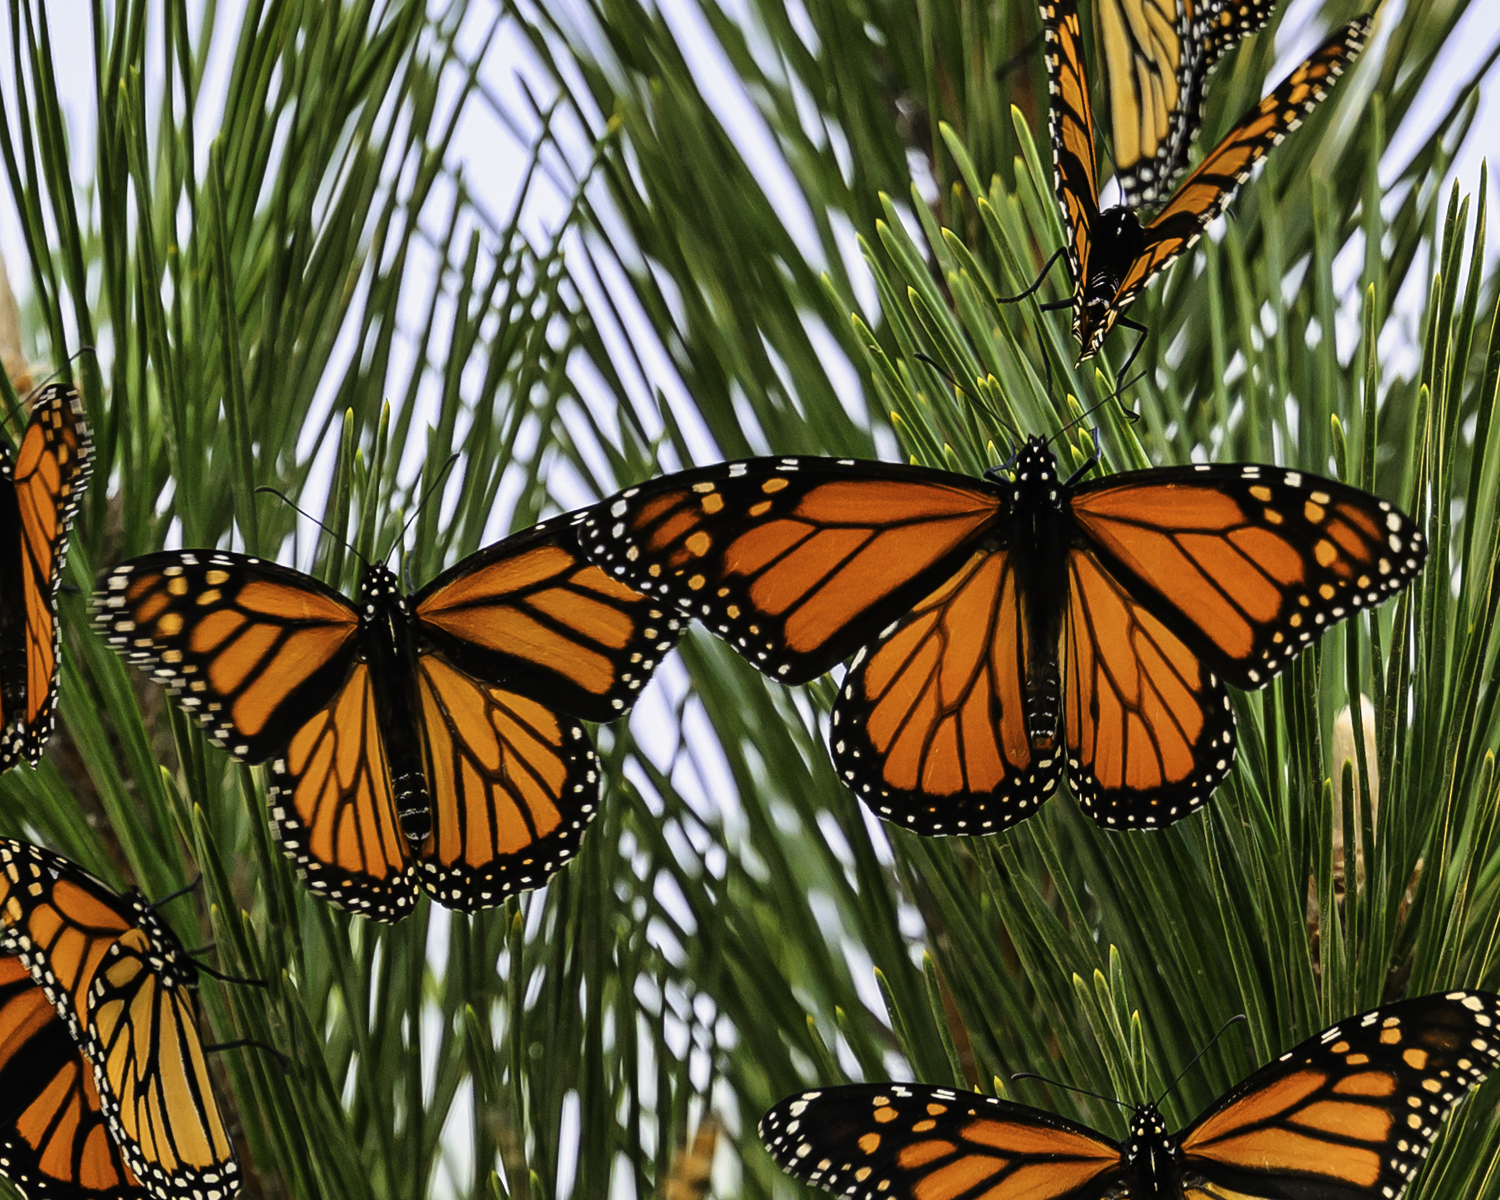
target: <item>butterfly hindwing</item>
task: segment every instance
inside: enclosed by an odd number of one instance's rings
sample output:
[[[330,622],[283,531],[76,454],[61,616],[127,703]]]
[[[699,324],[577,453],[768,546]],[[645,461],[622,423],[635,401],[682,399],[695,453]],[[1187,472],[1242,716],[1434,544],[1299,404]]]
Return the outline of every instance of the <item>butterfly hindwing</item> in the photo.
[[[39,391],[13,461],[8,449],[0,448],[0,554],[6,560],[0,564],[0,771],[22,760],[35,764],[53,730],[60,645],[56,595],[66,557],[68,533],[92,466],[92,444],[76,388],[55,383]]]
[[[1315,1195],[1333,1200],[1388,1200],[1401,1194],[1423,1162],[1447,1112],[1500,1063],[1496,1024],[1500,1019],[1500,997],[1485,992],[1455,992],[1401,1001],[1340,1022],[1257,1071],[1188,1127],[1180,1137],[1185,1171],[1200,1180],[1204,1199],[1228,1195]]]
[[[174,936],[137,895],[120,896],[63,857],[24,842],[0,838],[0,952],[16,955],[39,985],[76,1043],[87,1052],[105,1121],[128,1166],[150,1194],[168,1200],[213,1192],[229,1197],[239,1189],[238,1165],[211,1088],[190,987],[197,973]]]
[[[965,566],[869,648],[860,650],[843,682],[833,715],[830,744],[835,767],[850,788],[884,819],[926,835],[991,833],[1028,817],[1058,787],[1063,760],[1056,737],[1057,663],[1053,652],[1050,671],[1053,730],[1049,742],[1033,744],[1036,713],[1028,713],[1026,668],[1030,655],[1024,601],[1013,558],[1002,550],[976,552]]]
[[[1344,484],[1299,471],[1252,464],[1219,464],[1162,468],[1110,477],[1077,487],[1071,505],[1073,518],[1101,563],[1202,659],[1210,670],[1238,688],[1262,688],[1333,623],[1384,600],[1407,585],[1425,562],[1428,543],[1409,517],[1384,500]]]
[[[966,558],[968,548],[997,519],[993,489],[942,471],[835,459],[759,458],[682,472],[629,488],[583,515],[578,534],[590,557],[614,577],[701,620],[768,675],[788,683],[804,682],[832,668],[929,592]]]
[[[845,1085],[806,1092],[779,1102],[761,1120],[759,1134],[778,1165],[797,1178],[841,1196],[893,1200],[933,1197],[958,1200],[1097,1200],[1120,1174],[1121,1147],[1084,1127],[1044,1111],[980,1095],[927,1085],[890,1083]]]
[[[311,711],[328,703],[348,678],[358,650],[359,613],[345,597],[308,575],[250,556],[224,551],[163,551],[130,560],[106,574],[95,597],[95,624],[114,648],[165,686],[231,755],[248,762],[262,762],[284,747]]]
[[[26,1193],[72,1200],[143,1200],[147,1195],[123,1160],[107,1128],[90,1064],[29,972],[16,956],[0,956],[0,1174]]]

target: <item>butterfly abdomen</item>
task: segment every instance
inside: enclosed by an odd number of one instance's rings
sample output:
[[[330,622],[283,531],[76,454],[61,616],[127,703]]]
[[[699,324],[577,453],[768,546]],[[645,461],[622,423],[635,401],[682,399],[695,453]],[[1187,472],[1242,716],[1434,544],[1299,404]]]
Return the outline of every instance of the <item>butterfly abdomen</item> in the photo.
[[[402,833],[413,846],[420,846],[430,836],[432,825],[432,802],[426,774],[425,747],[418,718],[419,709],[414,691],[417,654],[409,606],[394,574],[377,563],[366,569],[361,588],[361,645],[368,664],[378,730],[387,761],[394,804]]]

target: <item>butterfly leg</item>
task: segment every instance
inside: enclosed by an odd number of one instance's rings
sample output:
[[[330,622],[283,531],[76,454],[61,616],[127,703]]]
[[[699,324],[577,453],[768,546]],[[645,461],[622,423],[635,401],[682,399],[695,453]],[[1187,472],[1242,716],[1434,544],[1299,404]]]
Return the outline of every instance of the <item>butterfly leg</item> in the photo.
[[[1022,293],[1011,297],[996,297],[996,302],[1002,304],[1019,302],[1031,296],[1041,287],[1052,267],[1063,255],[1064,250],[1060,247],[1047,261],[1041,269],[1036,278]],[[1071,306],[1072,300],[1060,302]],[[1043,306],[1045,311],[1054,306]]]

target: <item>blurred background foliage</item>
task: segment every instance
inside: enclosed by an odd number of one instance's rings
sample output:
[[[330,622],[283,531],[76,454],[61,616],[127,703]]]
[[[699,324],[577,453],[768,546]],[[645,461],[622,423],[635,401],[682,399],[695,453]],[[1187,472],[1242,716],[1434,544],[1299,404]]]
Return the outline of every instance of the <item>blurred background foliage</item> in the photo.
[[[1018,434],[1053,431],[1110,393],[1108,361],[1075,370],[1066,317],[992,302],[1027,282],[1059,239],[1044,132],[1045,81],[1033,6],[964,0],[499,3],[69,4],[13,0],[0,146],[18,238],[7,412],[49,371],[70,370],[83,389],[99,457],[68,564],[61,728],[43,764],[0,779],[0,829],[47,841],[113,882],[165,896],[203,870],[204,887],[166,909],[187,945],[214,941],[220,968],[268,980],[267,990],[203,983],[212,1037],[258,1036],[287,1052],[291,1073],[244,1049],[215,1059],[251,1196],[792,1197],[753,1133],[763,1108],[803,1084],[898,1076],[1001,1090],[1122,1134],[1121,1113],[1071,1093],[999,1082],[1022,1068],[1134,1100],[1159,1093],[1230,1014],[1248,1013],[1248,1036],[1223,1038],[1166,1098],[1168,1118],[1181,1123],[1260,1062],[1336,1019],[1389,998],[1459,985],[1500,987],[1500,784],[1495,773],[1499,330],[1485,196],[1450,187],[1448,165],[1471,135],[1496,45],[1471,45],[1480,0],[1383,5],[1371,50],[1213,230],[1132,312],[1152,328],[1129,404],[1097,410],[1109,469],[1192,459],[1272,461],[1347,478],[1419,514],[1434,543],[1428,571],[1402,599],[1341,627],[1265,693],[1236,696],[1243,750],[1233,777],[1204,813],[1156,835],[1104,835],[1065,797],[999,838],[924,841],[877,824],[835,780],[823,746],[833,682],[779,690],[707,636],[689,638],[626,723],[599,731],[607,799],[578,861],[543,890],[471,919],[425,905],[395,929],[351,919],[308,897],[268,838],[261,773],[232,763],[88,631],[85,602],[95,571],[164,543],[247,548],[354,587],[353,557],[257,485],[281,487],[364,553],[384,553],[450,454],[459,465],[397,547],[414,583],[494,537],[663,469],[765,451],[878,455],[977,470],[1002,460]],[[1212,76],[1204,134],[1215,137],[1325,30],[1355,14],[1355,0],[1294,0]],[[1498,1084],[1452,1119],[1413,1195],[1500,1197]],[[1417,97],[1464,41],[1466,73],[1437,107]],[[1081,463],[1086,431],[1058,447]]]

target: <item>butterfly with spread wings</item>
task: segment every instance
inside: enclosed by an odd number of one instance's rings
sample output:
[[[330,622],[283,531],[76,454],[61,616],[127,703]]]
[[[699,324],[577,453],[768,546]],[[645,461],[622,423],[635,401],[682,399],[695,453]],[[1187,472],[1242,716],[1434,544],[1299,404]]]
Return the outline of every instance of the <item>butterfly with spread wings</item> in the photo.
[[[107,1127],[90,1061],[71,1037],[66,1025],[18,957],[0,956],[0,1174],[25,1193],[70,1200],[143,1200],[148,1195],[125,1162]]]
[[[1258,1070],[1179,1133],[1170,1134],[1154,1103],[1137,1107],[1124,1142],[1040,1109],[948,1088],[898,1083],[847,1085],[803,1093],[780,1102],[763,1117],[759,1134],[779,1166],[800,1180],[854,1200],[1117,1200],[1397,1200],[1422,1164],[1447,1112],[1500,1062],[1494,1023],[1500,1019],[1500,995],[1461,991],[1401,1001],[1342,1021]]]
[[[600,768],[581,720],[610,721],[623,714],[677,637],[678,620],[587,562],[564,518],[515,534],[462,560],[410,597],[403,593],[392,571],[377,563],[366,566],[357,604],[307,574],[243,555],[216,551],[167,551],[135,558],[108,573],[95,597],[96,624],[127,660],[151,670],[229,753],[245,762],[269,761],[272,828],[310,887],[343,907],[390,922],[410,912],[420,886],[446,907],[476,912],[543,883],[573,856],[598,804]]]
[[[0,605],[0,771],[22,762],[37,763],[54,728],[60,641],[55,599],[64,565],[71,520],[85,488],[91,466],[92,446],[78,393],[72,386],[53,384],[39,390],[13,462],[9,448],[0,443]]]
[[[804,457],[755,459],[681,472],[632,487],[583,515],[580,537],[588,554],[611,575],[700,619],[766,673],[786,683],[806,682],[854,654],[832,715],[831,750],[838,772],[877,815],[926,835],[991,833],[1031,816],[1067,773],[1073,793],[1096,822],[1111,829],[1164,827],[1200,807],[1227,774],[1235,754],[1235,720],[1223,681],[1248,690],[1264,686],[1331,624],[1390,596],[1410,581],[1427,557],[1424,535],[1394,506],[1360,490],[1302,472],[1252,464],[1166,467],[1077,482],[1094,460],[1065,482],[1045,441],[1032,438],[1012,462],[1012,478],[966,476],[914,466]]]
[[[1052,307],[1072,307],[1080,362],[1093,356],[1117,323],[1144,336],[1146,329],[1123,315],[1152,279],[1196,243],[1212,220],[1220,214],[1256,164],[1272,147],[1280,143],[1326,95],[1333,82],[1363,49],[1372,18],[1359,17],[1335,33],[1254,108],[1195,167],[1148,222],[1143,223],[1130,201],[1101,212],[1093,119],[1075,0],[1048,0],[1042,5],[1049,86],[1055,185],[1063,220],[1066,253],[1073,282],[1073,297]],[[1176,163],[1179,150],[1163,142],[1163,169]],[[1035,283],[1013,301],[1031,294],[1044,280],[1050,261]],[[1182,102],[1196,104],[1196,91],[1188,89]],[[1242,24],[1256,20],[1254,5]]]
[[[1095,7],[1112,130],[1111,150],[1123,205],[1134,209],[1162,202],[1173,179],[1187,166],[1189,151],[1198,134],[1206,78],[1224,52],[1266,24],[1276,0],[1097,0]]]
[[[120,895],[64,857],[25,842],[0,837],[0,954],[13,956],[50,1005],[50,1016],[7,970],[11,985],[0,1013],[12,1037],[1,1052],[51,1073],[31,1080],[38,1098],[0,1131],[7,1147],[20,1153],[0,1167],[28,1176],[42,1194],[100,1196],[119,1200],[140,1194],[135,1183],[160,1200],[234,1195],[239,1189],[239,1168],[214,1095],[199,1032],[192,988],[198,973],[179,942],[136,891]],[[80,1077],[76,1069],[80,1046],[86,1056],[92,1081]],[[53,1027],[60,1022],[74,1049],[69,1058]],[[8,1090],[0,1105],[20,1099]]]

